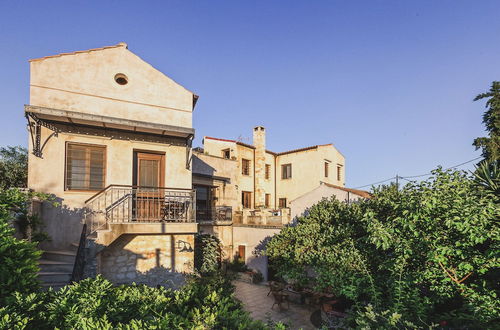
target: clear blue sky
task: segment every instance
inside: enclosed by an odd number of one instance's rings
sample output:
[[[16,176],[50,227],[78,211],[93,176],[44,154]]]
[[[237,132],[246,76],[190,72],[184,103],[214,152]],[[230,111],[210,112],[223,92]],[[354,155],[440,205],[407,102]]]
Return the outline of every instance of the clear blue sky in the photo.
[[[500,1],[183,1],[0,1],[0,82],[1,100],[0,145],[26,145],[28,136],[23,115],[23,104],[28,103],[29,59],[53,54],[127,42],[130,50],[200,96],[194,115],[194,124],[197,134],[195,145],[200,145],[204,135],[227,138],[250,137],[253,125],[264,125],[267,129],[267,149],[279,151],[332,142],[346,156],[347,186],[355,187],[394,176],[425,173],[440,164],[446,167],[480,156],[471,145],[473,138],[484,134],[481,118],[485,103],[471,102],[475,95],[488,89],[492,80],[500,80]]]

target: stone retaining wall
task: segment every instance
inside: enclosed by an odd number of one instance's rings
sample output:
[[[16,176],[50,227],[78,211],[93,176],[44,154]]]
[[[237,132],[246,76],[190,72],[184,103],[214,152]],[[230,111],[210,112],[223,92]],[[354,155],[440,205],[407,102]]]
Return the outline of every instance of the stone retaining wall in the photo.
[[[121,236],[109,246],[105,248],[100,252],[99,263],[99,272],[105,277],[115,283],[119,284],[135,282],[152,286],[162,285],[170,287],[177,287],[183,283],[185,274],[193,272],[194,256],[194,235],[178,234],[143,235],[127,234]]]

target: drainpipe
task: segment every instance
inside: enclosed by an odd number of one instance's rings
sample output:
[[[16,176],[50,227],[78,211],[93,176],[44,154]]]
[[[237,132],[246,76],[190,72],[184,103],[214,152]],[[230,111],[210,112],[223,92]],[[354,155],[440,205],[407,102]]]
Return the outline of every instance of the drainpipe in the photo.
[[[274,191],[274,209],[276,209],[277,203],[277,175],[276,177],[277,169],[277,157],[276,155],[272,155],[274,156]]]
[[[255,156],[255,149],[253,149],[253,209],[255,209],[256,203],[255,205],[256,197],[256,178],[255,163],[256,165]]]

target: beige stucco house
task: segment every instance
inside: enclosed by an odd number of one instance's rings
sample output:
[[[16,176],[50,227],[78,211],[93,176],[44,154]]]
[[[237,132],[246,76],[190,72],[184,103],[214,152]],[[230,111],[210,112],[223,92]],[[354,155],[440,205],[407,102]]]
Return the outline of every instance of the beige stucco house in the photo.
[[[264,127],[258,126],[253,129],[253,145],[238,141],[204,136],[203,147],[195,149],[193,160],[193,186],[197,192],[197,207],[211,210],[216,216],[217,221],[200,222],[200,230],[216,235],[222,241],[227,258],[236,256],[244,260],[250,267],[260,270],[266,279],[268,271],[266,258],[258,255],[268,240],[285,226],[293,222],[296,217],[301,215],[311,206],[324,198],[336,197],[349,202],[368,197],[364,192],[345,188],[345,158],[332,144],[319,145],[282,152],[274,152],[266,149],[266,131]],[[231,209],[230,217],[225,217],[227,208]]]
[[[191,142],[194,136],[191,117],[198,97],[127,49],[125,42],[113,46],[67,53],[30,60],[30,103],[24,107],[30,130],[29,148],[29,189],[55,195],[60,206],[44,204],[40,214],[52,241],[44,243],[41,278],[50,283],[67,281],[74,269],[74,262],[85,222],[86,226],[87,247],[95,266],[89,270],[102,274],[117,283],[137,281],[153,284],[171,278],[173,274],[191,272],[193,264],[193,238],[198,229],[195,219],[195,200],[192,188],[191,159]]]

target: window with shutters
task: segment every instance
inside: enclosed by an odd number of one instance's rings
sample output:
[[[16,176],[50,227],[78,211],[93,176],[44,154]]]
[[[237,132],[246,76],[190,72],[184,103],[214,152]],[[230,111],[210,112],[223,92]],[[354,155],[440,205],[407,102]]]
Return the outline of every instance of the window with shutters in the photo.
[[[270,178],[271,166],[269,164],[265,164],[265,179],[269,180]]]
[[[292,176],[292,165],[290,164],[283,164],[285,165],[281,165],[282,173],[281,178],[284,179],[290,179]]]
[[[271,201],[270,203],[271,199],[271,195],[269,194],[265,194],[265,207],[268,208],[270,207]]]
[[[341,175],[342,167],[343,166],[339,165],[337,167],[337,181],[341,181]]]
[[[329,176],[329,164],[330,163],[326,162],[324,164],[324,176],[327,177]]]
[[[83,144],[68,143],[66,153],[66,162],[65,189],[70,190],[98,190],[103,189],[105,185],[106,163],[106,147],[93,145]]]
[[[251,200],[252,194],[251,192],[243,191],[242,194],[242,202],[243,208],[251,208]]]
[[[230,159],[230,149],[226,149],[222,150],[222,157],[225,159]]]
[[[246,159],[242,159],[242,174],[245,175],[250,175],[250,160]]]
[[[282,208],[286,208],[287,206],[287,199],[285,198],[280,198],[279,201],[279,207]]]

